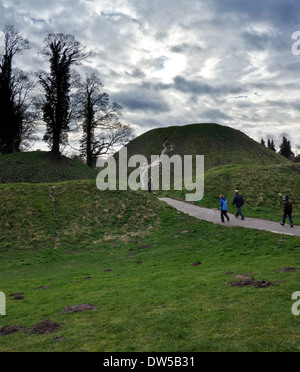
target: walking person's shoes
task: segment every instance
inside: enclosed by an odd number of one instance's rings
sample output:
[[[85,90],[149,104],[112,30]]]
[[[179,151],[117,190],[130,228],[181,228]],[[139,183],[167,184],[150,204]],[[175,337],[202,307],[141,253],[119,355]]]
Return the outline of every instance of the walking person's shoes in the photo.
[[[241,217],[241,220],[245,220],[244,216],[242,219]]]
[[[280,225],[284,226],[284,223],[281,222]]]
[[[290,226],[290,227],[294,227],[292,223]]]
[[[229,223],[230,218],[228,216],[227,220]]]

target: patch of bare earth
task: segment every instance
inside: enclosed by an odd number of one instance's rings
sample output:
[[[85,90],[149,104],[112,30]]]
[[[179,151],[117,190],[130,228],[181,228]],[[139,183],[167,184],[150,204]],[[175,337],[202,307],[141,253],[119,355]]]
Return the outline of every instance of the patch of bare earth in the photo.
[[[264,281],[257,281],[254,283],[254,287],[257,288],[266,288],[274,285],[276,283],[272,282],[266,281],[262,280]]]
[[[266,288],[274,285],[276,283],[263,280],[261,281],[255,281],[254,277],[251,274],[247,273],[249,274],[245,274],[235,275],[231,277],[235,279],[241,279],[238,281],[234,281],[229,283],[228,285],[231,287],[236,287],[253,286],[256,288]]]
[[[50,334],[57,330],[61,328],[61,324],[50,320],[45,320],[32,326],[26,329],[26,332],[30,334]]]
[[[286,268],[282,268],[277,271],[281,272],[290,272],[297,271],[297,269],[292,267],[284,267]]]
[[[95,305],[87,304],[81,304],[79,305],[75,305],[67,306],[63,311],[62,309],[62,313],[66,313],[73,312],[71,313],[80,312],[94,310],[98,309],[97,308]]]
[[[17,293],[13,293],[9,295],[9,297],[13,297],[12,300],[20,300],[24,299],[24,295],[23,297],[24,293],[22,292],[15,292]]]
[[[42,286],[35,288],[35,290],[42,290],[51,288],[51,286]]]
[[[232,276],[232,278],[237,279],[246,279],[251,280],[253,279],[253,275],[251,274],[243,274],[239,275],[236,275]]]
[[[21,328],[23,327],[12,325],[7,325],[3,326],[0,330],[0,334],[1,336],[5,336],[10,335],[23,329]]]
[[[53,341],[56,342],[64,341],[65,339],[65,337],[64,336],[61,336],[54,338]]]
[[[254,284],[254,279],[242,279],[244,280],[230,282],[228,285],[231,287],[242,287],[252,285]]]

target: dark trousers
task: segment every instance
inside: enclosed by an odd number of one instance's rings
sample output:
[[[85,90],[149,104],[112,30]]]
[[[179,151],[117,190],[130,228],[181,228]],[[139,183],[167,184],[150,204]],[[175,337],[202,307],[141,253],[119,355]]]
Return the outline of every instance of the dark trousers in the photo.
[[[293,226],[292,214],[291,213],[287,213],[283,215],[283,225],[285,223],[287,215],[289,218],[291,226],[292,224]]]
[[[226,217],[229,222],[229,218],[227,214],[227,210],[221,210],[221,221],[224,222],[224,215]]]
[[[244,216],[242,212],[241,207],[237,207],[237,213],[235,215],[237,218],[239,215],[240,214],[243,219],[244,217]]]

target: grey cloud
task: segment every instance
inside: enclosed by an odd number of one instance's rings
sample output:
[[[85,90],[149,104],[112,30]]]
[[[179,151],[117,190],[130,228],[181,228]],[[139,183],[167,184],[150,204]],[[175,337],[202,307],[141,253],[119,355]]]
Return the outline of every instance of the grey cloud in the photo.
[[[131,77],[138,78],[144,78],[146,76],[144,72],[139,68],[135,68],[130,72],[126,71],[126,74]]]
[[[266,100],[265,105],[271,107],[280,108],[285,110],[289,110],[291,109],[295,111],[300,111],[300,102],[297,100],[298,101],[281,100],[283,101],[277,100]]]
[[[193,44],[183,43],[181,44],[172,46],[171,48],[171,52],[178,53],[198,53],[202,51],[203,50],[199,45]]]
[[[148,83],[141,85],[132,85],[128,87],[123,89],[122,92],[113,95],[113,99],[119,103],[125,110],[129,110],[135,112],[149,112],[158,114],[167,112],[171,109],[169,105],[164,98],[159,92],[156,92],[154,86]]]
[[[37,54],[43,46],[43,40],[49,32],[72,33],[86,48],[95,50],[96,56],[93,62],[79,66],[79,71],[92,71],[98,73],[112,99],[123,105],[123,117],[141,128],[205,121],[223,122],[234,127],[244,128],[247,133],[254,133],[256,126],[273,125],[269,132],[276,132],[283,122],[290,125],[295,136],[298,132],[299,106],[297,99],[300,82],[300,58],[291,54],[291,34],[300,28],[299,1],[289,0],[217,0],[211,1],[187,0],[104,0],[98,1],[50,0],[1,0],[0,5],[0,24],[14,24],[31,43],[32,49],[16,57],[16,64],[27,71],[36,71],[45,66]],[[162,71],[169,53],[180,54],[186,57],[186,70],[171,75],[170,80],[159,79],[154,72]],[[206,74],[201,71],[204,65],[209,68],[209,60],[219,61],[211,73]],[[96,5],[97,12],[90,5]]]
[[[287,71],[294,73],[299,73],[300,71],[300,62],[293,62],[295,63],[291,63],[286,65],[281,66],[281,68]]]
[[[178,90],[185,93],[193,93],[198,95],[209,94],[213,94],[215,90],[213,87],[208,84],[196,81],[197,80],[192,80],[190,81],[181,76],[177,76],[174,80],[174,88]]]
[[[185,93],[191,93],[199,95],[210,95],[213,97],[217,97],[221,95],[234,94],[238,94],[244,91],[243,90],[242,87],[235,87],[230,84],[226,85],[217,85],[213,86],[209,84],[196,80],[188,80],[182,76],[177,76],[174,80],[174,85],[175,89]]]
[[[160,31],[155,34],[155,38],[157,41],[161,41],[166,39],[168,36],[168,32],[164,31]]]
[[[120,12],[107,12],[101,11],[100,14],[100,16],[106,18],[110,18],[111,20],[119,23],[121,18],[123,24],[128,22],[131,23],[135,23],[140,26],[143,24],[137,19],[133,17],[131,17],[124,13]]]
[[[208,109],[210,110],[205,110],[202,112],[201,113],[201,120],[205,122],[208,122],[221,123],[224,121],[232,121],[233,119],[232,117],[221,111],[217,109]]]
[[[295,24],[299,23],[300,18],[299,9],[299,2],[292,0],[263,0],[265,1],[257,0],[215,0],[212,4],[216,12],[220,12],[224,14],[233,14],[240,15],[241,19],[248,18],[258,21],[269,22],[276,25],[281,24],[285,25],[294,23]]]
[[[148,128],[157,128],[165,125],[164,124],[163,122],[152,118],[146,117],[145,117],[143,121],[144,125]]]
[[[287,49],[287,45],[286,40],[281,37],[281,36],[274,32],[266,32],[260,33],[256,31],[252,30],[253,31],[244,31],[241,36],[245,44],[246,50],[256,50],[263,51],[267,49],[274,49],[283,51]]]
[[[145,112],[143,111],[152,112],[166,112],[170,110],[170,109],[169,105],[165,102],[160,100],[154,99],[147,97],[139,97],[134,94],[132,95],[125,94],[120,97],[119,98],[119,102],[124,108],[129,109],[133,111],[140,111]]]

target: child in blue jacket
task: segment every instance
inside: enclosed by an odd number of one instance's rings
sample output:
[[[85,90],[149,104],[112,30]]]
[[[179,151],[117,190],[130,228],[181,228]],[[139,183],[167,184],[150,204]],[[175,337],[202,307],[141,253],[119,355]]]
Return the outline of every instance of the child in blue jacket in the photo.
[[[227,221],[229,221],[229,217],[227,213],[227,201],[225,197],[223,196],[225,195],[220,195],[219,206],[220,204],[221,210],[221,221],[224,222],[224,216],[226,217]]]

